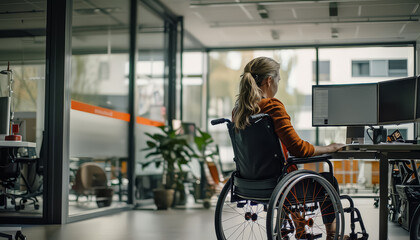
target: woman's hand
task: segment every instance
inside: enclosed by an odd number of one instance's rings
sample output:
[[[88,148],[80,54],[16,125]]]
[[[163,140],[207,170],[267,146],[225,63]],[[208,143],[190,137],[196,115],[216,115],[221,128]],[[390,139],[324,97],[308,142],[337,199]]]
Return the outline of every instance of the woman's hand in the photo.
[[[322,155],[322,154],[336,152],[345,146],[345,144],[336,143],[332,143],[332,144],[325,146],[315,146],[314,145],[315,149],[313,156]]]

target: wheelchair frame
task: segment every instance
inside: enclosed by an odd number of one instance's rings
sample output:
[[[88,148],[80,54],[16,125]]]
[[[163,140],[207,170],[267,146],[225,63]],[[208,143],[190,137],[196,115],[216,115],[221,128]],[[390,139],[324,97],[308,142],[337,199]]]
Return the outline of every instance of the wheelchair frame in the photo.
[[[335,230],[334,239],[344,239],[344,213],[350,213],[350,222],[351,231],[348,239],[368,239],[368,235],[365,229],[360,213],[354,206],[353,202],[349,196],[344,195],[340,196],[332,181],[331,182],[322,174],[307,170],[299,170],[287,173],[286,169],[291,165],[319,162],[325,162],[329,165],[330,175],[333,176],[333,168],[328,155],[307,158],[289,158],[287,163],[283,167],[283,172],[278,179],[258,180],[241,179],[235,171],[230,179],[223,188],[217,202],[215,216],[215,227],[217,238],[221,240],[234,238],[233,239],[281,239],[317,239],[325,237],[329,239],[321,221],[322,211],[331,205],[334,211],[328,214],[334,214]],[[298,187],[304,189],[306,180],[306,191],[311,183],[321,185],[316,196],[314,189],[312,201],[306,201],[306,194],[302,201],[298,193],[292,197],[297,201],[291,202],[287,197]],[[227,119],[222,118],[211,121],[212,125],[224,123],[232,123]],[[298,221],[303,221],[304,229],[298,232],[296,218],[303,215]],[[268,116],[267,114],[258,114],[250,117],[255,121]],[[239,221],[238,225],[223,227],[235,218]],[[347,199],[351,206],[343,209],[341,199]],[[362,232],[355,232],[355,225],[358,221]],[[320,227],[320,232],[306,231],[313,229],[315,225]],[[224,214],[238,215],[224,219]],[[331,203],[326,207],[321,206],[326,202]],[[250,189],[249,194],[243,189]],[[261,225],[265,220],[265,227]],[[259,229],[254,231],[254,226]]]

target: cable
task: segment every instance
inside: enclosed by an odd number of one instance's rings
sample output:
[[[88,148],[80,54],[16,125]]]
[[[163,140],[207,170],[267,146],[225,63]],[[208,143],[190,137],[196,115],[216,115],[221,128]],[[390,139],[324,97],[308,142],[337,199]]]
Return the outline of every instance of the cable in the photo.
[[[369,130],[373,130],[372,131],[374,130],[373,126],[370,126],[370,127],[366,129],[366,133],[372,142],[374,143],[374,141],[370,134],[369,135]]]

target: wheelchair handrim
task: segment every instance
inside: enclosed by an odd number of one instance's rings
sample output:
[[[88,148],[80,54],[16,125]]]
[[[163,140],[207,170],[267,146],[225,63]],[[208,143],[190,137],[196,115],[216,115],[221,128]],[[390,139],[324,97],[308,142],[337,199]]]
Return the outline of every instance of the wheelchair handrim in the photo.
[[[279,185],[284,181],[280,188],[275,190],[276,194],[270,201],[268,213],[267,220],[267,230],[268,238],[270,240],[274,234],[275,236],[274,230],[272,227],[272,220],[268,220],[274,217],[273,214],[274,209],[273,204],[276,204],[282,195],[281,193],[286,192],[288,193],[297,183],[305,179],[315,179],[318,183],[324,187],[324,188],[332,198],[331,201],[334,201],[335,204],[333,204],[335,213],[335,218],[340,220],[336,222],[336,229],[341,229],[341,235],[336,235],[334,239],[343,239],[344,227],[344,217],[343,210],[340,199],[337,193],[334,189],[332,185],[321,176],[317,174],[310,173],[308,170],[303,172],[297,172],[293,175],[292,175],[287,179],[282,179],[279,184]],[[285,197],[282,197],[281,202],[277,205],[284,206]],[[276,218],[279,219],[280,211],[278,211]]]

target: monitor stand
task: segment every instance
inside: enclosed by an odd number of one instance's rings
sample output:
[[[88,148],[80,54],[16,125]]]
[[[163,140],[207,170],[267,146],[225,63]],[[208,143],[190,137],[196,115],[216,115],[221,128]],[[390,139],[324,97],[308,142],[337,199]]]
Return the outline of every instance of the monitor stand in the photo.
[[[365,131],[364,126],[349,126],[347,127],[346,138],[346,144],[364,144],[364,133]]]

